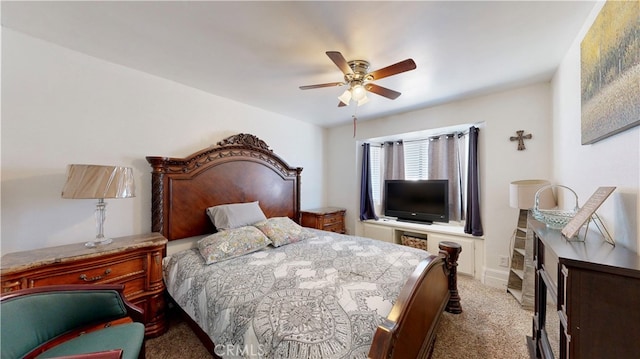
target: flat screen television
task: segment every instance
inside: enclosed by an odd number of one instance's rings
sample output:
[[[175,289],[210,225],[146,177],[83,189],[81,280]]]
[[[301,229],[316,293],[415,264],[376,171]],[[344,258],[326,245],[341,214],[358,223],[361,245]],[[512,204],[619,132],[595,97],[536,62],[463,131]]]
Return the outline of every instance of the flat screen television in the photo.
[[[390,217],[395,217],[400,221],[405,221],[429,224],[433,222],[449,222],[449,189],[448,180],[386,180],[384,183],[384,215]]]

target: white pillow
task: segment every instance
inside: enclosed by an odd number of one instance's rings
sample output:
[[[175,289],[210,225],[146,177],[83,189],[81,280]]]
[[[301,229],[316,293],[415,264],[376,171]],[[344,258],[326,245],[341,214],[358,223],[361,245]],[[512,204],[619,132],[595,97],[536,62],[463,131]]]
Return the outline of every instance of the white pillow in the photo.
[[[242,227],[266,220],[266,217],[259,206],[258,200],[254,202],[229,204],[216,206],[207,208],[206,212],[217,230],[224,230]]]

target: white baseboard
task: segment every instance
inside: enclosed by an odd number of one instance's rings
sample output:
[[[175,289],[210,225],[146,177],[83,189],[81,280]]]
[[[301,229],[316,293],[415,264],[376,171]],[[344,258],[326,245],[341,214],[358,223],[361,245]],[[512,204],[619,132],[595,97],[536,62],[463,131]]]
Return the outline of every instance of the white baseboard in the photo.
[[[486,266],[483,270],[483,274],[482,281],[485,285],[506,290],[507,289],[508,277],[509,272],[505,271],[492,269],[487,269]]]

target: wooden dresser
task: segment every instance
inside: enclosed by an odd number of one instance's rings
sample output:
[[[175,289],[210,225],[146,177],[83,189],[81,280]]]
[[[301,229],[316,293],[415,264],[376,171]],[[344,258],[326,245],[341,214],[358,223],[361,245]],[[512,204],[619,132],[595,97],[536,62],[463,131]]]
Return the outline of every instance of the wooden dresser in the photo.
[[[557,230],[551,230],[538,221],[530,220],[530,225],[534,231],[535,299],[535,314],[533,320],[533,334],[529,341],[534,356],[538,358],[617,358],[638,358],[640,354],[640,342],[636,338],[640,332],[640,255],[621,246],[613,246],[603,240],[599,232],[590,230],[585,241],[566,241]],[[579,236],[584,239],[584,229]]]
[[[1,258],[0,271],[2,292],[47,285],[68,284],[125,284],[124,293],[127,299],[144,310],[147,337],[157,336],[165,332],[167,328],[165,315],[164,284],[162,274],[162,260],[166,253],[166,239],[158,233],[122,237],[113,239],[113,243],[97,248],[88,248],[80,243],[6,254]]]
[[[301,211],[301,225],[307,227],[344,234],[346,232],[345,227],[345,215],[346,211],[344,208],[330,207],[321,208]]]

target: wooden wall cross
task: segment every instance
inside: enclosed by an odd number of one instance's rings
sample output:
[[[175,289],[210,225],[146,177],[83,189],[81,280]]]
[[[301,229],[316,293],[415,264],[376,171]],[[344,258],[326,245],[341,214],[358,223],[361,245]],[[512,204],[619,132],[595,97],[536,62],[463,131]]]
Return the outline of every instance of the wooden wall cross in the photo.
[[[524,139],[530,139],[532,138],[532,134],[530,134],[524,135],[525,130],[520,130],[516,131],[517,136],[512,136],[510,137],[510,141],[518,141],[518,145],[517,150],[524,150],[525,148]]]

